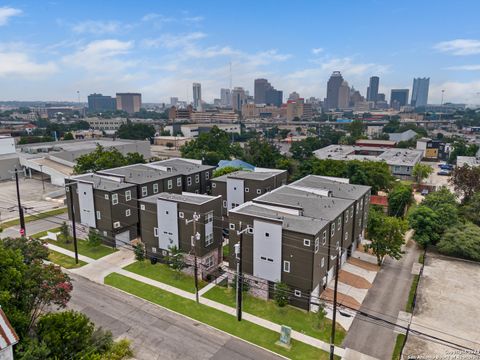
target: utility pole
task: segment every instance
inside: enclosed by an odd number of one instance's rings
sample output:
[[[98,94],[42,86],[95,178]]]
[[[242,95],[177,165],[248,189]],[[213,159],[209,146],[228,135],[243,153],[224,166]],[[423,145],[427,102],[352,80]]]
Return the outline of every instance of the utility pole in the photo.
[[[242,252],[243,234],[250,229],[248,225],[244,230],[242,227],[242,223],[240,220],[239,225],[239,229],[236,234],[240,236],[239,243],[235,244],[235,251],[237,262],[237,277],[236,292],[237,290],[236,296],[237,318],[238,322],[242,320],[242,312],[243,290],[243,275],[242,271],[243,267],[242,262]]]
[[[76,233],[76,227],[75,216],[73,200],[73,189],[72,187],[73,183],[69,183],[65,185],[69,190],[70,209],[72,224],[72,232],[74,243],[75,261],[77,265],[79,263],[78,254],[78,249]]]
[[[17,196],[18,208],[20,224],[20,234],[22,237],[26,235],[26,229],[25,225],[24,212],[23,208],[21,204],[18,175],[18,169],[15,168],[15,174],[16,188]]]
[[[335,272],[336,272],[335,276],[334,289],[333,310],[332,325],[331,333],[330,346],[330,354],[329,358],[330,360],[334,360],[335,336],[336,317],[337,305],[337,300],[338,280],[341,250],[341,247],[340,247],[337,254],[336,261]]]
[[[39,166],[40,166],[41,177],[43,192],[45,192],[44,176],[43,171],[43,165],[40,164]]]
[[[196,241],[200,240],[200,235],[196,230],[196,224],[200,217],[195,211],[192,219],[188,220],[185,221],[187,225],[192,222],[193,222],[193,234],[191,237],[191,251],[193,252],[194,256],[194,272],[195,292],[196,302],[199,303],[198,281],[198,268],[197,264],[196,245]]]

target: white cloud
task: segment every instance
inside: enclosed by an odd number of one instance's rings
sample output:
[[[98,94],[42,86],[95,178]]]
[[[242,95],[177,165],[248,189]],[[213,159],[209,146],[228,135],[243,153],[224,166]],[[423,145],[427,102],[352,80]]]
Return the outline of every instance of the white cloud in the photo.
[[[204,17],[202,16],[192,16],[190,17],[185,17],[183,20],[188,23],[198,23],[203,21],[204,19]]]
[[[11,17],[20,15],[22,12],[22,10],[14,8],[8,7],[0,7],[0,26],[2,26],[6,25]]]
[[[435,103],[439,104],[441,101],[442,90],[445,90],[443,98],[444,102],[462,103],[471,104],[480,104],[480,99],[478,94],[480,91],[480,79],[467,82],[449,81],[441,83],[434,83],[430,85],[429,92],[429,103]]]
[[[177,35],[169,34],[165,34],[158,38],[152,39],[146,39],[142,41],[142,46],[149,48],[159,48],[157,47],[172,48],[187,47],[192,46],[196,41],[206,37],[206,34],[199,32],[194,32]]]
[[[453,55],[462,56],[468,55],[479,54],[480,52],[480,40],[468,39],[456,39],[454,40],[441,42],[434,45],[434,49],[442,52],[449,53]]]
[[[26,53],[16,52],[0,52],[0,77],[15,76],[27,77],[34,76],[40,76],[51,75],[57,71],[57,67],[54,62],[38,63],[32,60]]]
[[[98,21],[89,20],[80,22],[72,26],[72,30],[77,33],[103,34],[109,34],[118,32],[120,29],[120,23],[116,21]]]
[[[128,54],[134,45],[133,41],[122,41],[114,39],[106,39],[93,41],[82,47],[72,54],[66,56],[61,60],[66,64],[84,68],[91,71],[105,71],[109,73],[122,70],[135,64],[134,61],[123,59],[122,56]]]
[[[448,70],[467,71],[480,71],[480,64],[472,64],[468,65],[464,65],[447,67],[446,69]]]
[[[317,55],[323,52],[325,50],[322,48],[314,48],[311,50],[313,54]]]

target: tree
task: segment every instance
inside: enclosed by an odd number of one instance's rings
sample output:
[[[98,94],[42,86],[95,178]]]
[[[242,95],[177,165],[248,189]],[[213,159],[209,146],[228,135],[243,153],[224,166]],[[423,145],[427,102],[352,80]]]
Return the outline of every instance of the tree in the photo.
[[[439,190],[431,193],[426,196],[422,203],[423,206],[427,206],[435,212],[439,220],[439,230],[441,234],[448,228],[457,224],[459,220],[458,208],[456,200],[455,195],[451,193],[449,189],[445,187],[443,187]]]
[[[427,247],[429,245],[435,245],[438,241],[440,239],[441,229],[442,228],[438,214],[429,207],[424,205],[420,205],[413,210],[409,215],[408,220],[410,226],[414,231],[413,237],[416,242],[423,247]]]
[[[240,171],[246,171],[241,167],[229,166],[225,166],[221,168],[219,168],[213,171],[213,178],[214,178],[228,174],[233,172]]]
[[[135,164],[141,164],[146,163],[146,161],[143,155],[137,152],[128,152],[125,157],[125,161],[126,165]]]
[[[463,217],[479,226],[480,226],[480,192],[477,192],[460,207],[460,212]]]
[[[276,303],[279,307],[285,307],[289,302],[289,292],[290,290],[287,284],[279,281],[275,283],[274,298],[274,299]]]
[[[90,247],[94,247],[98,246],[102,243],[102,239],[97,230],[93,228],[89,228],[89,230],[87,238],[87,243]]]
[[[145,245],[141,242],[140,242],[133,246],[134,250],[135,258],[137,261],[142,262],[145,260]]]
[[[174,143],[171,142],[167,142],[166,145],[167,148],[170,149],[171,149],[175,146]]]
[[[348,129],[351,137],[355,140],[359,139],[363,135],[364,127],[363,121],[359,119],[355,119],[348,125]]]
[[[21,238],[6,238],[2,240],[5,247],[14,250],[19,250],[23,257],[23,261],[27,264],[29,264],[36,260],[48,260],[48,249],[46,245],[45,241],[35,238],[19,237]]]
[[[143,140],[152,138],[155,134],[155,128],[151,125],[140,123],[132,123],[131,121],[127,121],[127,123],[120,126],[117,132],[118,137],[124,139]]]
[[[322,302],[320,302],[318,306],[318,310],[316,314],[315,315],[315,324],[316,328],[321,330],[324,328],[325,322],[325,318],[327,313],[325,309],[325,304]]]
[[[66,222],[64,220],[60,228],[60,235],[63,241],[65,241],[65,243],[69,243],[70,241],[70,235],[69,228]]]
[[[412,175],[415,177],[418,184],[421,184],[424,179],[428,178],[433,171],[433,168],[429,165],[420,163],[416,163],[413,169]]]
[[[452,145],[453,149],[449,157],[448,162],[452,164],[456,162],[458,156],[475,156],[479,149],[479,146],[475,144],[468,144],[462,139],[455,141]]]
[[[410,186],[401,183],[397,183],[393,188],[388,194],[388,212],[389,216],[403,217],[405,213],[407,207],[411,205],[414,201],[412,189]]]
[[[177,274],[178,275],[182,269],[186,268],[187,266],[186,261],[185,263],[184,255],[177,246],[174,245],[169,247],[169,252],[165,259],[166,261],[169,265]]]
[[[447,229],[438,243],[437,248],[440,253],[480,262],[480,227],[472,223],[468,222],[465,224],[459,225]]]
[[[457,167],[453,170],[450,182],[454,187],[455,191],[463,195],[463,202],[468,202],[469,200],[475,193],[480,192],[480,166],[472,167],[466,164],[461,167]]]
[[[171,136],[171,134],[169,130],[161,130],[160,135],[161,136]]]
[[[377,258],[378,265],[382,264],[383,260],[387,255],[397,260],[401,258],[403,254],[401,248],[404,243],[404,236],[407,229],[407,225],[405,221],[396,217],[386,216],[380,211],[372,209],[369,213],[368,230],[368,235],[371,241],[370,244],[365,245],[365,249],[371,249],[373,253]]]
[[[258,167],[274,168],[277,160],[281,158],[281,154],[276,146],[268,142],[257,137],[248,141],[244,148],[244,153],[241,158],[245,161],[254,165]]]
[[[68,132],[64,134],[63,140],[74,140],[74,137],[72,133],[70,132]]]

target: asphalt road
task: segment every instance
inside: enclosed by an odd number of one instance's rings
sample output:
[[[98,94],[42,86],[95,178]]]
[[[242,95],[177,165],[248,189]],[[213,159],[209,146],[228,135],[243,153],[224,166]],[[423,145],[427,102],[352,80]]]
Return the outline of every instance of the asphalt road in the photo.
[[[72,298],[67,307],[87,314],[96,325],[112,331],[114,338],[121,337],[126,337],[132,340],[136,359],[178,359],[187,360],[208,359],[219,360],[226,359],[230,360],[253,359],[277,360],[282,358],[262,349],[202,324],[178,315],[160,307],[110,287],[97,284],[77,275],[71,274],[74,288]]]
[[[410,246],[405,250],[406,252],[400,261],[387,258],[381,268],[361,307],[362,311],[392,322],[396,322],[399,311],[404,311],[413,279],[413,275],[411,274],[413,263],[417,261],[422,250],[417,249],[413,241]],[[393,331],[392,327],[381,323],[375,323],[370,319],[357,314],[344,341],[343,346],[373,357],[380,359],[391,359],[394,345],[397,334]]]
[[[63,221],[68,221],[68,217],[67,213],[62,213],[64,214],[57,215],[39,220],[30,221],[25,224],[26,228],[26,232],[27,236],[35,234],[44,231],[57,227],[61,225]],[[0,233],[0,238],[13,237],[19,237],[20,226],[16,225],[5,229],[4,231]],[[28,213],[25,215],[29,215]]]

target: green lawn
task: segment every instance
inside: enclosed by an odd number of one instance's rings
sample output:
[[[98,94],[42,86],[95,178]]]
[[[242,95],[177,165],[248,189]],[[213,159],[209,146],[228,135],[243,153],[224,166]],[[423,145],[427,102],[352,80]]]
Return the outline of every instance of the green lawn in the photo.
[[[33,215],[31,215],[25,216],[25,222],[29,222],[33,221],[38,220],[52,216],[59,215],[67,212],[67,208],[66,207],[64,208],[60,208],[47,211]],[[13,220],[6,221],[2,223],[1,222],[1,227],[4,228],[19,225],[20,223],[19,219],[15,219]]]
[[[405,335],[403,334],[398,334],[396,340],[394,350],[392,356],[392,360],[400,360],[400,354],[402,347],[403,343],[405,340]]]
[[[86,264],[86,263],[80,260],[78,264],[75,263],[75,259],[71,257],[55,251],[49,249],[49,253],[48,260],[67,269],[77,268],[82,266]]]
[[[104,245],[100,245],[92,247],[88,245],[87,241],[79,239],[77,239],[78,251],[79,254],[89,257],[93,259],[98,259],[110,254],[118,250],[109,247]],[[47,241],[52,244],[69,250],[74,251],[74,247],[73,240],[68,244],[63,241],[57,241],[48,239]]]
[[[419,282],[420,276],[418,275],[414,275],[414,278],[412,282],[411,288],[409,294],[408,301],[406,305],[406,312],[412,313],[413,311],[413,303],[415,292]]]
[[[330,342],[331,322],[329,319],[325,319],[322,328],[316,327],[316,314],[308,312],[292,306],[287,306],[283,308],[279,308],[274,301],[267,301],[260,299],[248,294],[244,294],[243,303],[243,310],[248,313],[265,319],[278,324],[290,326],[294,330],[322,340],[326,342]],[[216,286],[203,295],[204,297],[235,308],[235,293],[234,289]],[[340,345],[346,335],[345,330],[337,324],[335,340],[336,344]]]
[[[328,359],[328,353],[314,347],[292,339],[292,346],[290,350],[285,349],[275,344],[279,339],[279,334],[273,331],[266,329],[255,324],[244,320],[238,322],[234,316],[228,314],[201,304],[197,304],[195,301],[183,298],[179,296],[118,274],[114,273],[109,275],[105,278],[105,283],[182,314],[260,346],[292,359],[306,360],[317,359]]]
[[[181,272],[179,273],[169,267],[168,265],[159,263],[153,265],[147,260],[141,262],[138,261],[123,268],[126,270],[152,279],[178,288],[195,294],[194,277]],[[199,279],[198,284],[199,290],[208,284],[200,280]]]
[[[228,259],[230,252],[229,244],[227,244],[222,247],[223,255],[223,257],[225,260]]]

